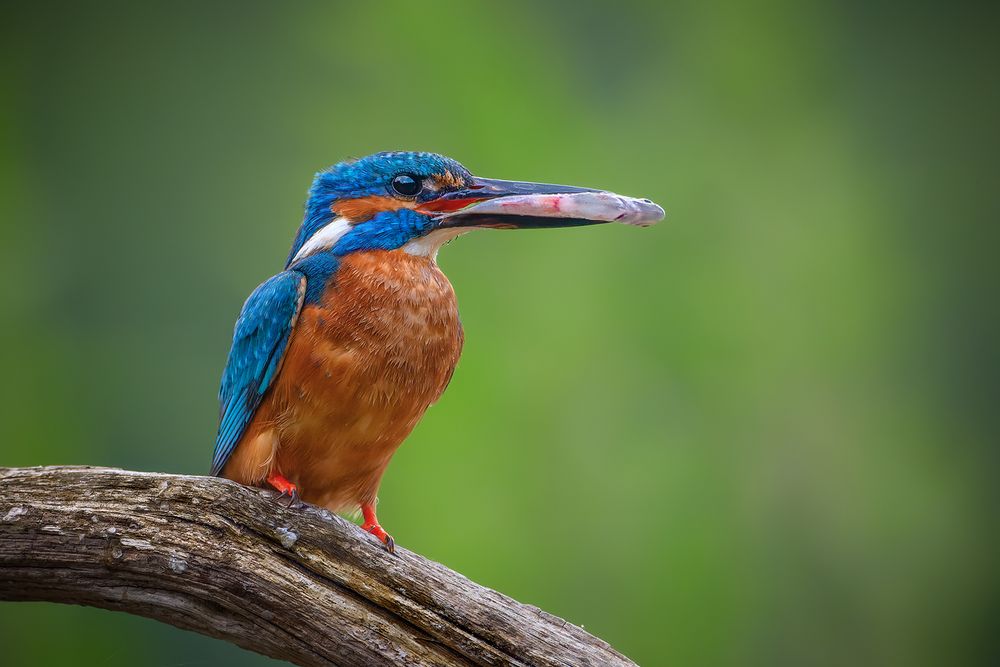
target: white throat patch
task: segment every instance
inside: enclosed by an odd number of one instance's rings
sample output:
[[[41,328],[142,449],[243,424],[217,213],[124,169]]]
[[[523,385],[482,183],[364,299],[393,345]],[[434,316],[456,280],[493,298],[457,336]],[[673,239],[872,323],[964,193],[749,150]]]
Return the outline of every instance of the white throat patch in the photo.
[[[294,263],[313,254],[332,248],[352,227],[350,221],[342,217],[338,217],[327,224],[310,237],[306,243],[297,252],[291,263]]]
[[[425,235],[412,240],[402,246],[402,250],[409,254],[417,256],[427,257],[434,261],[441,246],[445,243],[471,230],[469,227],[463,228],[448,228],[435,230]]]

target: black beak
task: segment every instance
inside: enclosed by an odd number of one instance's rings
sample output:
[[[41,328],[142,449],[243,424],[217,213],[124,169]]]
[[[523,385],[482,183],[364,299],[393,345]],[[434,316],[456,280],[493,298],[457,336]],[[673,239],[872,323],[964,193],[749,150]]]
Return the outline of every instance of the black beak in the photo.
[[[420,206],[420,211],[437,213],[440,228],[470,227],[475,228],[546,228],[580,226],[612,222],[621,222],[645,226],[663,218],[663,210],[648,200],[638,200],[595,189],[571,186],[477,178],[467,187],[447,193]]]

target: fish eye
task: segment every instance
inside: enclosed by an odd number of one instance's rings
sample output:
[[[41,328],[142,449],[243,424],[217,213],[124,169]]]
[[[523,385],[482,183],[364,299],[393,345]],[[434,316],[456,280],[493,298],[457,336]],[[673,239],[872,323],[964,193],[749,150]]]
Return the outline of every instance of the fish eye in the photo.
[[[421,179],[414,175],[409,173],[403,173],[395,175],[391,182],[391,186],[394,192],[403,197],[414,197],[420,193],[423,188],[423,184]]]

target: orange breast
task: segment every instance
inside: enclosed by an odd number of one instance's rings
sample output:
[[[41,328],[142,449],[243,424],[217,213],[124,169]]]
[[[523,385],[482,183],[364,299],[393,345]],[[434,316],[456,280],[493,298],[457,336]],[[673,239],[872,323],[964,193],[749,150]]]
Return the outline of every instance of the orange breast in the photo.
[[[454,292],[448,280],[432,260],[398,251],[355,252],[344,259],[319,304],[304,306],[291,338],[282,369],[223,473],[245,483],[260,483],[274,467],[298,487],[304,500],[336,510],[354,508],[361,503],[374,501],[382,475],[393,453],[448,384],[459,357],[463,340]]]

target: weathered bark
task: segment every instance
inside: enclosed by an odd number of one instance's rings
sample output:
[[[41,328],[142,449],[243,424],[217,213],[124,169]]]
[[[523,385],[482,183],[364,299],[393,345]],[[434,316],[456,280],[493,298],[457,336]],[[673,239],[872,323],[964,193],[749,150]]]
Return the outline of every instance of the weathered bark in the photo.
[[[289,511],[272,500],[269,493],[215,478],[158,474],[86,467],[0,468],[0,600],[37,600],[89,605],[141,615],[235,643],[247,649],[302,665],[633,665],[631,661],[575,625],[479,585],[437,563],[399,547],[392,556],[375,539],[341,517],[313,507]]]

